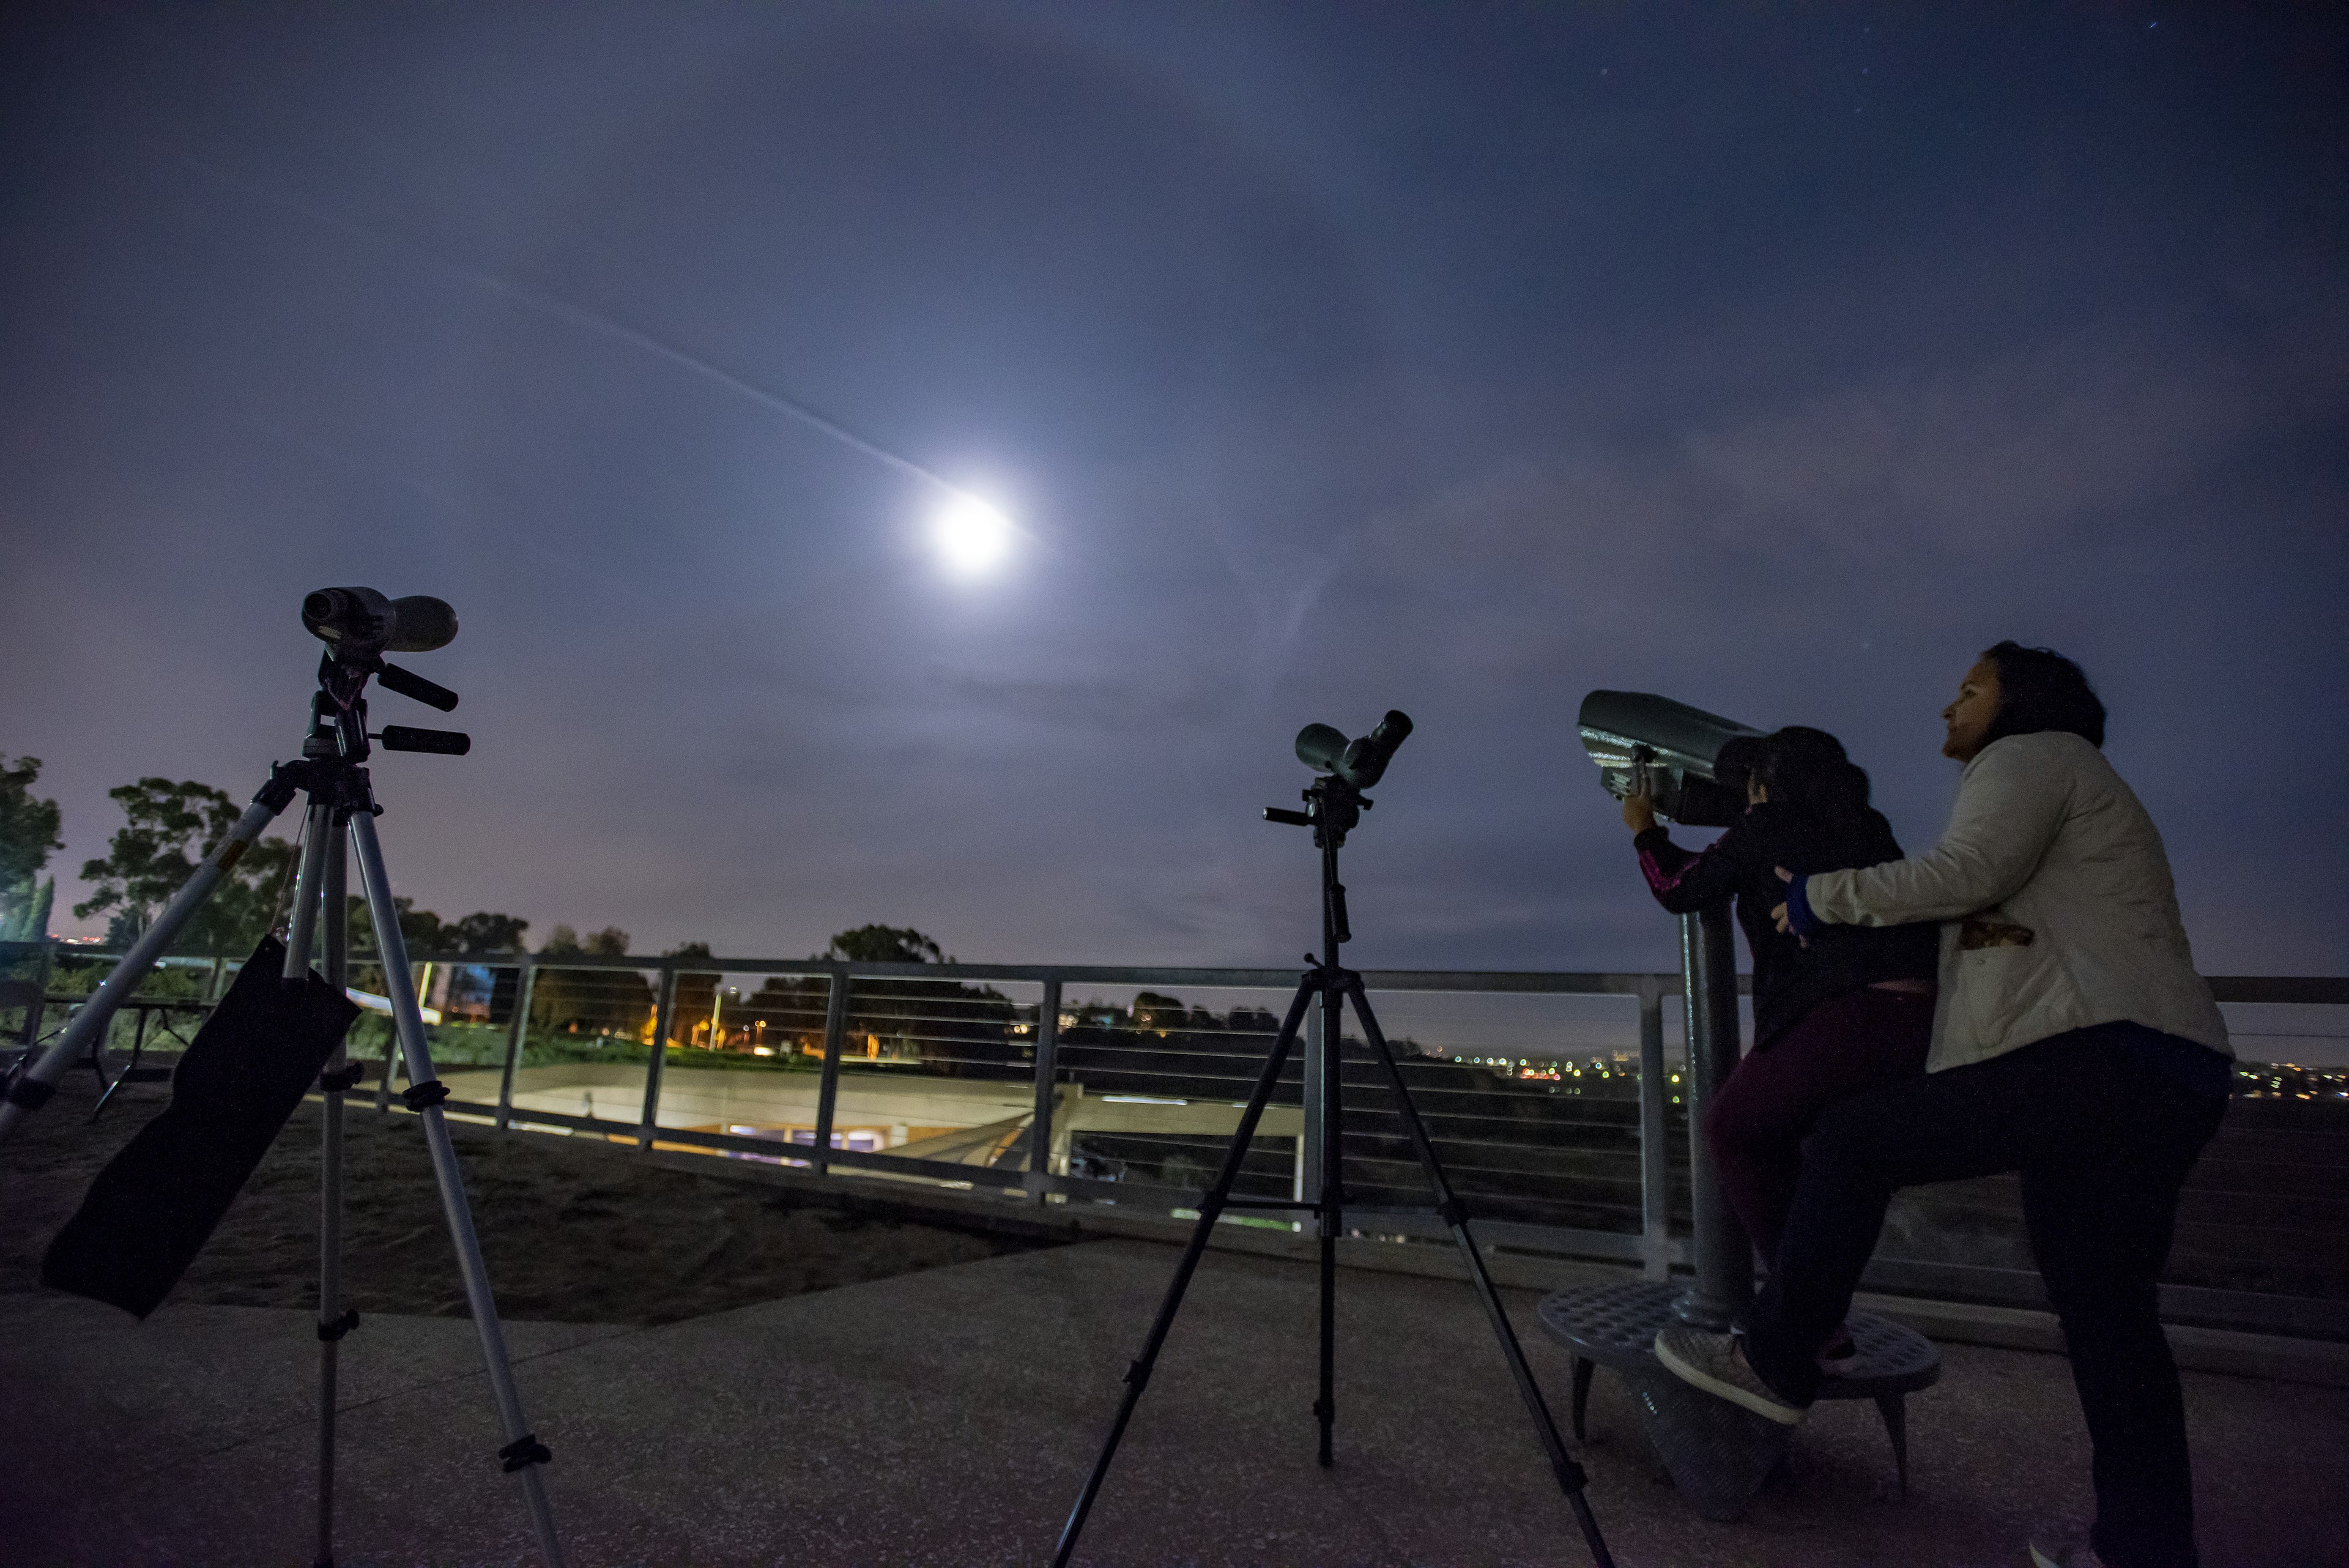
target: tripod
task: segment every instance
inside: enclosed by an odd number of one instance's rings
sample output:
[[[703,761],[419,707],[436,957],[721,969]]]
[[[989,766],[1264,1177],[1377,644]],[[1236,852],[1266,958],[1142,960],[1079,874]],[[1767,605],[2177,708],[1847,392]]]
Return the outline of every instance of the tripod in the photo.
[[[403,1096],[424,1129],[443,1210],[506,1442],[497,1452],[505,1470],[519,1475],[545,1568],[560,1568],[563,1559],[539,1469],[552,1456],[527,1427],[441,1105],[449,1092],[437,1079],[374,819],[378,812],[365,763],[372,737],[388,749],[462,754],[471,743],[461,733],[390,726],[370,738],[363,693],[368,679],[446,711],[457,705],[457,694],[379,659],[382,645],[346,640],[323,657],[300,761],[278,765],[230,834],[203,861],[47,1052],[9,1083],[0,1105],[0,1139],[54,1094],[54,1084],[110,1023],[112,1015],[236,863],[299,793],[309,796],[283,977],[297,986],[306,977],[323,919],[325,981],[339,993],[347,980],[346,831],[357,860],[398,1040],[410,1083]],[[316,1568],[332,1564],[338,1346],[359,1320],[342,1305],[343,1103],[361,1075],[338,1040],[317,1083],[324,1092],[318,1335],[320,1350]]]
[[[1225,1209],[1281,1209],[1313,1213],[1319,1222],[1319,1396],[1313,1407],[1319,1428],[1318,1461],[1323,1468],[1333,1464],[1336,1242],[1343,1228],[1340,1075],[1342,1006],[1349,1002],[1386,1077],[1417,1156],[1435,1191],[1437,1212],[1455,1241],[1554,1473],[1573,1511],[1597,1568],[1614,1568],[1585,1494],[1587,1475],[1565,1448],[1468,1227],[1466,1209],[1455,1196],[1366,996],[1361,975],[1338,964],[1339,946],[1350,939],[1343,887],[1338,877],[1338,850],[1372,801],[1334,773],[1304,791],[1307,812],[1266,808],[1268,820],[1311,827],[1321,856],[1322,957],[1311,956],[1214,1183],[1200,1201],[1198,1220],[1143,1349],[1124,1376],[1125,1392],[1104,1445],[1061,1533],[1054,1559],[1055,1568],[1065,1568],[1212,1233]],[[1255,1199],[1230,1196],[1243,1159],[1309,1011],[1317,1000],[1320,1008],[1321,1175],[1319,1201]]]

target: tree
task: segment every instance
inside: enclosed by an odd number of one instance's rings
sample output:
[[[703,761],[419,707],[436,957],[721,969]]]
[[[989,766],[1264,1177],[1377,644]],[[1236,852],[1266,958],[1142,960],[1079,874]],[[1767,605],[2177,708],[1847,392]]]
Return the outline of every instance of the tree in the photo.
[[[720,975],[717,971],[680,969],[677,975],[669,1028],[671,1042],[696,1043],[698,1026],[703,1026],[706,1043],[714,1045],[722,1043],[718,1038],[708,1038],[707,1027],[716,1009]],[[669,950],[662,956],[688,960],[711,960],[713,951],[706,942],[692,941]]]
[[[533,979],[530,1022],[534,1026],[553,1030],[637,1035],[647,1028],[655,995],[640,972],[633,970],[541,967]],[[569,925],[559,924],[553,928],[540,957],[556,959],[571,955],[618,957],[627,954],[630,933],[611,926],[583,938]]]
[[[630,941],[629,933],[616,927],[608,927],[599,931],[591,933],[583,940],[573,928],[566,924],[558,924],[551,929],[547,943],[542,950],[542,956],[585,953],[600,956],[626,956]]]
[[[54,878],[35,886],[34,877],[47,864],[50,852],[62,848],[60,812],[55,801],[36,798],[29,792],[43,765],[38,758],[20,757],[13,764],[0,753],[0,940],[41,940],[46,937],[50,906],[54,898]]]
[[[1191,1013],[1179,999],[1148,991],[1137,992],[1132,1010],[1133,1025],[1138,1029],[1154,1029],[1163,1033],[1185,1028]]]
[[[478,911],[443,927],[444,940],[456,950],[469,955],[516,954],[523,950],[523,935],[529,926],[528,920],[501,913]]]
[[[823,977],[770,975],[741,1006],[729,1012],[738,1027],[750,1027],[755,1044],[763,1044],[780,1051],[817,1052],[823,1042],[828,999],[828,982]]]
[[[823,956],[857,962],[938,962],[942,956],[939,944],[916,929],[870,924],[833,935]]]
[[[114,911],[109,940],[134,938],[233,830],[243,810],[225,792],[194,782],[150,777],[109,792],[124,811],[127,823],[112,836],[106,857],[86,861],[80,874],[95,888],[90,898],[73,907],[78,917]],[[247,951],[265,934],[294,847],[281,837],[258,840],[222,878],[212,896],[180,934],[178,950],[219,955]]]
[[[457,952],[470,956],[487,956],[520,952],[528,920],[498,912],[478,911],[453,921],[444,919],[432,910],[416,909],[412,898],[395,896],[393,902],[398,912],[403,941],[411,953]],[[348,899],[347,926],[352,950],[372,952],[377,949],[373,921],[365,899],[355,895]]]
[[[1009,999],[990,987],[976,988],[942,981],[873,979],[854,982],[847,1023],[848,1035],[891,1040],[897,1059],[920,1059],[933,1071],[953,1075],[988,1075],[1013,1069],[1022,1052],[1008,1037],[1012,1011]],[[854,962],[951,963],[936,941],[915,929],[869,925],[833,934],[824,956]]]
[[[453,921],[444,920],[435,911],[417,909],[411,898],[394,896],[403,940],[412,960],[419,954],[454,952],[486,957],[519,952],[528,922],[517,917],[481,910]],[[452,976],[451,1005],[460,1005],[460,998],[481,999],[481,986],[486,984],[489,1018],[495,1023],[508,1020],[520,985],[518,970],[484,966],[466,974]],[[375,955],[378,950],[371,915],[365,899],[356,895],[349,897],[347,909],[347,941],[354,956]],[[370,966],[366,971],[367,984],[373,987],[382,984],[379,969]]]
[[[20,757],[13,764],[0,753],[0,888],[26,883],[46,866],[51,852],[64,847],[59,833],[62,816],[55,801],[37,799],[29,791],[37,779],[42,763],[38,758]]]
[[[54,877],[43,879],[36,888],[28,882],[21,886],[29,895],[0,898],[0,941],[23,942],[39,942],[47,940],[55,891]]]
[[[436,950],[444,945],[442,919],[433,911],[415,909],[413,898],[395,896],[393,900],[404,945],[411,953]],[[347,900],[347,935],[351,952],[371,954],[379,950],[371,912],[365,898],[351,894]]]

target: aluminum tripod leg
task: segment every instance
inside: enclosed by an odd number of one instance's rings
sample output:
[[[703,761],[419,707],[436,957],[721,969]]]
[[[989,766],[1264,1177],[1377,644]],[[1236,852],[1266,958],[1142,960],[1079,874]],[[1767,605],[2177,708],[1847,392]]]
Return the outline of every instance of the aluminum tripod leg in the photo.
[[[320,1274],[317,1323],[320,1354],[320,1386],[318,1406],[316,1545],[314,1568],[333,1568],[339,1344],[357,1321],[355,1314],[346,1314],[342,1305],[342,1233],[344,1212],[343,1111],[348,1058],[346,1044],[339,1041],[320,1076],[324,1091],[320,1168]],[[321,909],[325,979],[339,992],[347,986],[347,857],[329,807],[314,806],[309,823],[325,851],[316,880],[305,862],[304,907]]]
[[[1567,1450],[1471,1233],[1464,1210],[1453,1191],[1394,1058],[1370,1006],[1360,975],[1348,971],[1342,986],[1386,1075],[1416,1153],[1435,1190],[1439,1212],[1464,1256],[1468,1272],[1560,1488],[1568,1499],[1598,1568],[1612,1568],[1612,1560],[1586,1500],[1587,1474]]]
[[[1302,980],[1232,1140],[1217,1179],[1202,1199],[1198,1220],[1139,1357],[1130,1366],[1124,1377],[1125,1391],[1110,1432],[1061,1536],[1054,1558],[1054,1568],[1066,1568],[1087,1517],[1173,1324],[1185,1291],[1222,1212],[1261,1116],[1268,1105],[1312,998],[1325,988],[1321,971],[1314,971]]]
[[[306,808],[295,891],[288,909],[288,930],[282,977],[290,983],[302,983],[311,966],[320,909],[320,888],[334,833],[331,801],[314,794]]]
[[[522,1480],[545,1568],[561,1568],[563,1559],[539,1468],[546,1456],[525,1422],[454,1151],[440,1105],[427,1101],[419,1113],[432,1160],[442,1205],[506,1443],[500,1456]],[[362,808],[350,814],[350,838],[357,858],[398,1040],[413,1093],[436,1083],[414,985],[372,815]]]
[[[74,1016],[57,1040],[11,1083],[6,1098],[0,1100],[0,1142],[5,1142],[26,1113],[47,1100],[73,1062],[106,1032],[114,1014],[220,882],[290,800],[295,790],[271,784],[248,807],[229,835],[200,866]]]

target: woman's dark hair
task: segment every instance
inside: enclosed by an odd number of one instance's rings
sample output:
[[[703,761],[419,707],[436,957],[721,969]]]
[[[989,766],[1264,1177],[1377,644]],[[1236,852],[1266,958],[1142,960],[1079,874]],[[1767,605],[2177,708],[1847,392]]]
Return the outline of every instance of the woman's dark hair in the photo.
[[[1983,651],[1982,659],[1996,668],[2001,697],[1999,710],[1985,735],[1983,743],[2013,735],[2054,732],[2075,733],[2101,749],[2105,740],[2106,712],[2078,664],[2047,648],[2025,648],[2009,639]]]
[[[1868,808],[1870,786],[1868,774],[1849,762],[1843,744],[1829,732],[1804,726],[1787,726],[1762,739],[1751,774],[1767,789],[1769,799],[1826,818],[1839,819],[1858,815]]]

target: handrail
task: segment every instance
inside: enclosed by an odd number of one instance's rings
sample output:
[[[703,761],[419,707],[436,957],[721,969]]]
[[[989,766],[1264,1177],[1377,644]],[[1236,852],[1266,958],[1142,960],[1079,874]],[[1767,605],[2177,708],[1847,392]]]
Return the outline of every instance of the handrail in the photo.
[[[658,1143],[774,1157],[788,1147],[817,1171],[883,1172],[1022,1192],[1030,1201],[1112,1201],[1169,1209],[1195,1204],[1198,1194],[1185,1188],[1100,1179],[1050,1169],[1052,1089],[1071,1047],[1057,1024],[1068,987],[1286,991],[1297,982],[1299,968],[1063,964],[895,963],[821,959],[430,951],[411,955],[415,963],[520,971],[516,1022],[510,1026],[497,1102],[462,1105],[504,1128],[518,1123],[628,1136],[642,1149]],[[562,1116],[513,1104],[531,981],[545,970],[633,971],[660,977],[652,993],[662,1016],[671,1016],[679,974],[799,975],[827,981],[817,1141],[811,1146],[658,1126],[659,1070],[647,1064],[639,1116],[629,1121]],[[1035,1106],[1025,1170],[969,1167],[830,1146],[844,1052],[841,1049],[853,982],[895,981],[1038,985],[1050,1005],[1038,1004]],[[1361,971],[1371,992],[1469,995],[1624,996],[1639,1004],[1638,1230],[1617,1231],[1482,1218],[1477,1230],[1490,1245],[1637,1262],[1656,1279],[1688,1262],[1687,1241],[1670,1232],[1673,1180],[1663,1028],[1663,1003],[1683,991],[1681,972],[1391,970]],[[2349,1339],[2349,1303],[2263,1293],[2165,1284],[2163,1310],[2175,1320]],[[1890,1292],[2032,1305],[2044,1300],[2037,1274],[2023,1269],[1886,1257],[1872,1263],[1865,1285]],[[2349,976],[2209,976],[2215,1001],[2245,1004],[2349,1006]],[[1434,1234],[1432,1225],[1403,1212],[1380,1216],[1376,1229],[1389,1235]],[[182,956],[164,962],[222,969],[234,960]],[[54,945],[57,956],[104,960],[112,954]],[[29,958],[41,944],[20,944],[6,956]]]
[[[409,952],[410,962],[492,968],[602,970],[698,973],[818,975],[845,979],[902,979],[1125,985],[1185,984],[1213,989],[1285,989],[1294,984],[1300,969],[1190,966],[875,962],[814,958],[801,960],[750,957],[416,950]],[[1679,995],[1682,977],[1673,971],[1609,971],[1362,970],[1365,987],[1374,991],[1638,996],[1649,983],[1661,984],[1664,995]],[[2205,977],[2218,1002],[2349,1005],[2349,976],[2267,976],[2216,975]],[[4,945],[30,953],[47,945],[59,958],[109,961],[121,955],[108,950],[52,942]],[[169,955],[158,964],[187,967],[222,962],[220,955]],[[352,961],[371,962],[372,950],[354,949]],[[1751,994],[1751,975],[1739,974],[1740,994]]]

